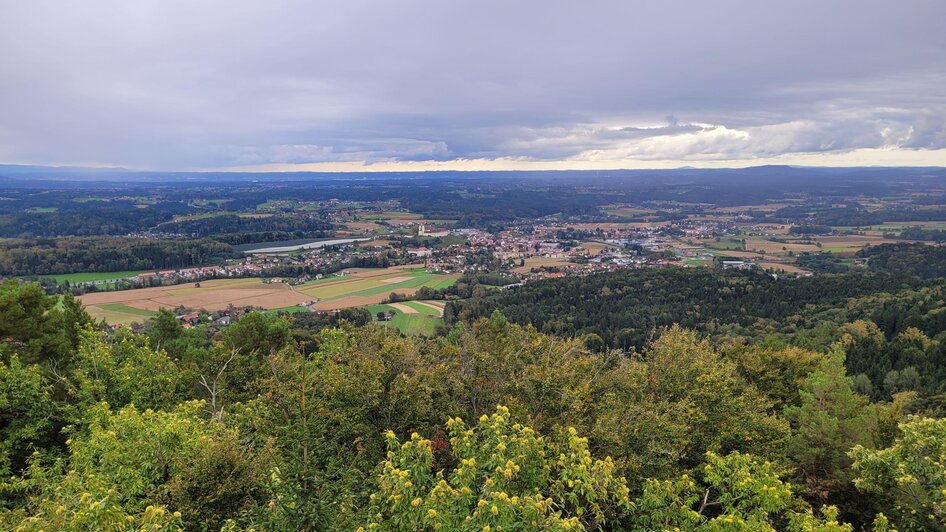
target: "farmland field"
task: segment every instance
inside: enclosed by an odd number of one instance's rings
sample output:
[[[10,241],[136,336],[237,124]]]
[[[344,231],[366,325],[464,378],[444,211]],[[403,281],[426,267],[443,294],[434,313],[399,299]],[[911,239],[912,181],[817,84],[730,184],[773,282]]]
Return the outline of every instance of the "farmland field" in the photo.
[[[745,251],[731,250],[715,250],[713,253],[714,256],[720,256],[736,258],[741,259],[757,259],[764,258],[764,255],[758,253]]]
[[[366,213],[361,216],[362,219],[369,220],[380,220],[403,219],[419,220],[423,217],[420,214],[403,211],[385,211],[378,213]]]
[[[437,307],[443,302],[413,301],[382,305],[370,305],[365,307],[373,316],[380,312],[394,312],[394,316],[389,320],[380,323],[395,327],[405,334],[412,335],[431,335],[442,322],[442,307]]]
[[[154,316],[154,312],[138,308],[132,307],[119,303],[111,303],[98,306],[85,308],[94,320],[100,320],[104,319],[108,324],[119,323],[144,322],[147,318]]]
[[[127,323],[141,321],[161,308],[176,308],[180,306],[211,311],[226,309],[230,304],[236,307],[251,306],[270,310],[301,311],[305,305],[317,301],[313,306],[316,310],[328,310],[378,304],[392,292],[409,295],[424,286],[436,289],[451,286],[458,276],[431,274],[415,267],[395,267],[384,269],[356,269],[349,275],[331,276],[297,286],[280,283],[264,283],[262,279],[220,279],[201,282],[199,288],[194,284],[187,284],[120,291],[88,293],[78,297],[96,319],[104,319],[110,323]]]
[[[570,264],[566,258],[556,258],[536,256],[526,258],[524,265],[516,268],[512,271],[519,273],[526,273],[530,272],[532,268],[549,267],[560,267]]]
[[[737,239],[720,239],[720,241],[712,240],[700,240],[699,244],[711,249],[720,250],[743,250],[744,246],[741,240]]]
[[[602,208],[602,212],[610,215],[624,217],[640,217],[646,215],[650,215],[654,214],[654,211],[646,209],[624,206],[606,206]]]
[[[432,274],[418,268],[396,267],[380,270],[361,270],[333,282],[322,283],[315,286],[301,288],[301,292],[319,301],[314,305],[317,310],[328,310],[381,303],[391,292],[410,295],[420,288],[425,286],[434,289],[444,288],[453,284],[459,276]]]
[[[381,226],[374,222],[348,222],[345,224],[349,229],[363,231],[372,231],[380,229]]]
[[[890,232],[897,233],[907,228],[914,227],[920,227],[924,229],[935,230],[942,230],[946,229],[946,221],[891,221],[879,225],[865,226],[836,226],[832,228],[839,231],[849,231],[857,229],[861,230],[883,232]]]
[[[763,262],[759,264],[761,268],[776,270],[788,273],[802,274],[806,274],[811,273],[808,271],[791,264],[772,262]]]
[[[600,252],[609,247],[609,245],[603,242],[593,241],[585,241],[580,243],[581,246],[587,250],[587,254],[593,256],[598,255]]]

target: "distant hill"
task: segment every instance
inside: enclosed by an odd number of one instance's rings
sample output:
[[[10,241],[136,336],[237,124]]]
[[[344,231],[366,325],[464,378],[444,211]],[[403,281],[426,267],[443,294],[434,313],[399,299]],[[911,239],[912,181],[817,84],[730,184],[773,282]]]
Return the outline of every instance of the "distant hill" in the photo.
[[[767,165],[734,169],[704,169],[688,167],[656,170],[572,170],[550,171],[438,171],[404,172],[200,172],[174,171],[141,171],[118,167],[106,168],[71,166],[45,166],[0,164],[0,185],[23,187],[37,186],[59,188],[68,188],[96,183],[113,185],[117,182],[128,183],[193,184],[208,183],[342,181],[374,181],[445,180],[501,180],[513,178],[555,182],[578,180],[589,183],[623,181],[666,184],[697,183],[727,184],[736,186],[759,185],[772,180],[789,181],[797,185],[820,181],[829,176],[840,180],[863,181],[868,180],[875,181],[891,178],[946,178],[946,168],[938,167],[923,168],[913,167],[850,167],[840,168]]]

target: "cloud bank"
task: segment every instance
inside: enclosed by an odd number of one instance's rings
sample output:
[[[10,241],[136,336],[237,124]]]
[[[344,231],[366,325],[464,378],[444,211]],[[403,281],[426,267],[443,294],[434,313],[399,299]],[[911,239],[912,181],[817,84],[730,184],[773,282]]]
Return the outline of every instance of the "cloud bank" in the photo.
[[[4,2],[0,32],[0,161],[39,164],[93,163],[147,169],[255,169],[636,168],[683,166],[742,166],[765,163],[946,165],[946,36],[946,3],[916,0],[896,2],[861,0],[774,2],[717,1],[457,2],[160,0],[60,2]]]

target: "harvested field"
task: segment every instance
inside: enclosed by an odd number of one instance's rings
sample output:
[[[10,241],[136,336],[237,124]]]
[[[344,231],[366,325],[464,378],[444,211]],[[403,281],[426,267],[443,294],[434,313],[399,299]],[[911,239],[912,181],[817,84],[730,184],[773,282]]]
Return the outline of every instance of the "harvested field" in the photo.
[[[530,257],[525,259],[525,264],[512,270],[517,273],[526,273],[530,272],[532,268],[549,267],[556,267],[568,265],[570,263],[564,258],[536,257]]]
[[[443,313],[443,308],[434,306],[421,301],[408,301],[403,303],[406,306],[413,310],[417,313],[430,316],[442,317]]]
[[[805,274],[812,273],[808,271],[791,264],[771,262],[762,262],[759,266],[765,269],[770,269],[782,271],[788,273]]]
[[[331,281],[300,289],[306,295],[320,300],[316,309],[343,308],[379,303],[391,293],[411,295],[418,289],[425,286],[434,289],[444,288],[454,283],[459,276],[432,274],[413,266],[409,267],[402,266],[384,269],[355,271],[349,276],[336,278]]]
[[[588,255],[592,256],[597,255],[609,246],[608,244],[602,242],[592,241],[584,241],[586,242],[581,242],[581,246],[587,250]]]
[[[390,303],[387,305],[406,314],[419,314],[418,310],[404,303]]]
[[[821,250],[814,244],[806,244],[795,242],[778,242],[758,239],[746,240],[745,249],[748,251],[755,251],[759,252],[763,251],[767,254],[773,255],[784,254],[790,251],[797,253],[804,252],[811,252],[816,253]]]
[[[156,311],[162,308],[175,308],[182,305],[189,308],[197,308],[210,311],[226,309],[229,305],[240,306],[257,306],[265,308],[280,308],[302,304],[308,300],[305,295],[292,291],[288,285],[280,283],[266,284],[260,279],[226,279],[203,281],[198,289],[193,284],[164,287],[155,287],[121,291],[90,293],[79,296],[79,300],[88,308],[92,315],[104,317],[109,323],[128,323],[127,316],[137,316],[137,322],[148,316],[142,312]]]
[[[755,259],[764,258],[764,256],[758,253],[746,251],[732,250],[715,250],[713,255],[718,255],[736,258],[745,259]]]
[[[363,231],[371,231],[381,228],[378,224],[374,222],[349,222],[345,224],[349,229]]]
[[[841,236],[824,236],[814,237],[817,241],[822,243],[823,247],[842,248],[854,248],[858,249],[869,245],[873,246],[877,245],[903,242],[900,240],[887,239],[874,237],[867,235],[862,236],[858,235],[843,235]]]
[[[386,284],[396,284],[411,280],[413,278],[408,276],[406,277],[396,277],[384,279],[380,281]]]
[[[446,303],[442,301],[413,301],[409,303],[414,303],[416,309],[418,305],[419,306],[426,307],[432,310],[436,316],[441,317],[443,316],[443,313]],[[419,311],[424,312],[424,310],[422,309]]]
[[[176,308],[180,306],[211,311],[226,309],[230,305],[260,307],[266,309],[280,309],[305,305],[317,299],[316,310],[330,310],[379,304],[392,293],[411,295],[424,286],[436,289],[448,286],[456,281],[457,275],[430,274],[413,266],[383,269],[359,269],[346,276],[331,276],[294,287],[283,283],[264,283],[260,278],[212,280],[201,282],[200,287],[190,284],[120,291],[90,293],[78,297],[95,318],[104,318],[110,323],[127,323],[144,320],[148,315],[162,308]],[[415,307],[416,312],[424,313]]]

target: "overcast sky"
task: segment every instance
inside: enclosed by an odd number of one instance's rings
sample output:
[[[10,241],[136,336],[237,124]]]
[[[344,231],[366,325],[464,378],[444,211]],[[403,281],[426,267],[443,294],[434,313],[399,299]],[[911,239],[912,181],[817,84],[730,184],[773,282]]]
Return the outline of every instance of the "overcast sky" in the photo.
[[[0,0],[0,163],[113,165],[144,169],[248,169],[623,168],[694,166],[741,166],[774,163],[836,165],[946,165],[946,2],[940,0],[542,1],[382,1]]]

